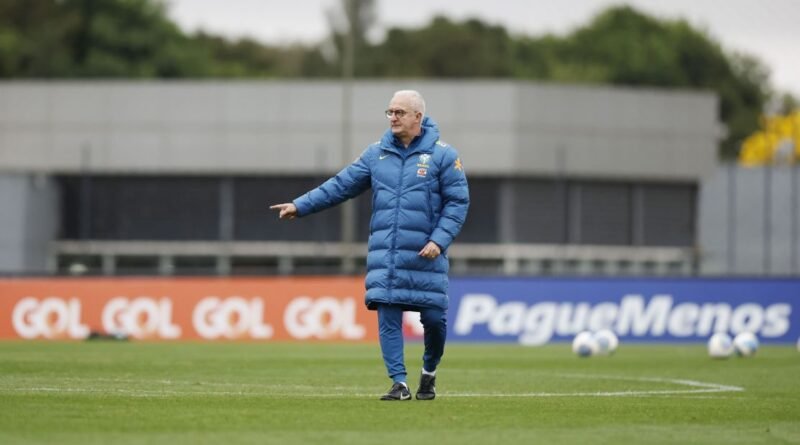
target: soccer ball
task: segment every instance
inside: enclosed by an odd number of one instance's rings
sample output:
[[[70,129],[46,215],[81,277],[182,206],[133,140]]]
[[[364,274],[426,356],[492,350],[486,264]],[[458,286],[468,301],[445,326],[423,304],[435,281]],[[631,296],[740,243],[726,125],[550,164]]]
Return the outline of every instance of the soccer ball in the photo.
[[[733,343],[737,355],[744,357],[752,357],[757,351],[759,346],[759,342],[756,336],[751,332],[742,332],[735,336]]]
[[[581,357],[588,357],[597,351],[597,343],[591,332],[587,331],[583,331],[578,333],[574,339],[572,345],[572,351],[577,355]]]
[[[609,329],[602,329],[594,334],[594,338],[596,343],[596,353],[599,355],[613,355],[619,344],[618,338],[614,332]]]
[[[733,352],[734,348],[733,343],[729,335],[720,331],[711,336],[708,342],[708,355],[713,358],[724,359],[729,357]]]

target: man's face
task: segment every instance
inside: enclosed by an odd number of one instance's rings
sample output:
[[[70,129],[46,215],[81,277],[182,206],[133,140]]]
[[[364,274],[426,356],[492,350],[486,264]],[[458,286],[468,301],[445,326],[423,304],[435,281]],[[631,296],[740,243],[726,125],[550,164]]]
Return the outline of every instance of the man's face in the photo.
[[[392,133],[397,137],[403,138],[412,135],[416,135],[421,123],[421,113],[414,111],[406,99],[401,97],[392,98],[387,111],[392,113],[388,116]]]

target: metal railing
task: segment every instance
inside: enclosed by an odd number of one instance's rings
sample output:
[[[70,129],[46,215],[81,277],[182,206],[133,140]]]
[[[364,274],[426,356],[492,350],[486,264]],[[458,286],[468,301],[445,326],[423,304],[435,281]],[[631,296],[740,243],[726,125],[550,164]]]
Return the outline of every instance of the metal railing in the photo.
[[[357,265],[356,273],[363,273],[367,248],[365,243],[299,242],[262,241],[256,242],[96,241],[55,241],[51,246],[49,269],[51,273],[112,275],[138,273],[168,275],[197,274],[233,275],[246,274],[275,274],[286,275],[310,273],[348,273],[348,263]],[[462,243],[453,245],[449,252],[452,273],[459,275],[479,274],[486,275],[695,275],[699,256],[693,248],[667,247],[514,244],[472,244]]]

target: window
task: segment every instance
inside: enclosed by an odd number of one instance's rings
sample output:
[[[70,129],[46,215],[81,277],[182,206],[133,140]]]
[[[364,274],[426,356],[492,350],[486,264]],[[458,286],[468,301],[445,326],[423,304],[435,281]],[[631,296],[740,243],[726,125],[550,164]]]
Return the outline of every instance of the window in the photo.
[[[499,196],[500,180],[491,178],[469,178],[470,206],[466,221],[459,236],[457,237],[456,242],[477,243],[495,243],[499,241],[498,233],[499,211]]]
[[[695,224],[695,187],[690,185],[644,185],[640,186],[641,200],[640,216],[642,231],[641,244],[649,246],[690,246],[694,244]]]
[[[136,240],[213,240],[219,237],[219,180],[212,178],[151,177],[147,176],[125,177],[94,176],[90,177],[62,177],[62,236],[67,239]]]
[[[630,245],[632,241],[632,220],[631,187],[626,184],[580,182],[571,184],[569,193],[570,205],[570,226],[569,243],[574,244],[605,245]]]
[[[234,239],[239,240],[325,241],[336,241],[340,240],[341,208],[337,207],[312,215],[294,220],[290,222],[279,220],[277,212],[268,208],[272,204],[290,202],[323,182],[328,178],[300,177],[273,177],[271,178],[237,178],[234,183]]]
[[[512,204],[513,210],[512,216],[514,227],[513,242],[524,243],[562,244],[567,241],[567,187],[565,181],[531,180],[512,180],[513,200]]]

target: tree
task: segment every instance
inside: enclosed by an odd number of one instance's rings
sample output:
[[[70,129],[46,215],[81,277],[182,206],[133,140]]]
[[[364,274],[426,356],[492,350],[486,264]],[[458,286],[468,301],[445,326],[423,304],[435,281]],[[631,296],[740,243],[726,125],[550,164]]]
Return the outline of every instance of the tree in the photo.
[[[761,118],[761,129],[753,133],[744,140],[739,157],[740,164],[747,166],[756,166],[772,164],[795,164],[800,157],[800,109],[785,115],[765,116]]]
[[[320,72],[330,73],[320,61],[319,51],[301,46],[271,47],[247,38],[233,42],[203,33],[187,36],[167,17],[165,2],[153,0],[4,0],[0,5],[0,77],[49,78],[154,78],[253,77],[293,77]]]
[[[65,11],[80,16],[78,26],[68,32],[67,39],[73,50],[74,75],[82,77],[183,77],[202,76],[209,72],[208,55],[203,53],[202,48],[191,44],[190,40],[167,18],[165,4],[149,0],[63,0],[62,7]]]
[[[340,0],[339,7],[328,12],[332,36],[320,45],[270,46],[247,38],[233,41],[201,32],[188,36],[167,18],[164,0],[3,0],[0,4],[0,78],[20,77],[41,78],[125,77],[130,78],[276,78],[353,76],[358,77],[509,78],[566,82],[712,90],[720,97],[720,115],[728,130],[720,149],[723,157],[734,158],[742,142],[758,128],[758,119],[771,95],[768,72],[755,57],[726,52],[711,37],[682,20],[664,20],[651,17],[626,6],[611,7],[567,36],[510,36],[504,28],[473,19],[457,22],[439,16],[421,28],[391,28],[382,42],[370,42],[368,37],[375,23],[375,0]],[[796,100],[787,95],[784,108],[790,108]],[[345,54],[354,54],[352,65],[345,63]]]
[[[561,39],[549,37],[538,40],[524,40],[518,46],[517,54],[524,55],[525,59],[517,59],[521,67],[514,71],[520,75],[565,82],[594,83],[620,85],[699,89],[715,91],[720,98],[720,116],[728,128],[728,133],[721,146],[722,157],[736,157],[741,141],[758,126],[758,117],[768,98],[768,72],[755,58],[735,54],[727,55],[716,42],[684,21],[659,20],[642,14],[627,6],[610,8],[593,19],[590,23]]]
[[[77,23],[77,17],[68,13],[54,0],[5,0],[0,3],[0,78],[39,77],[56,77],[67,71],[70,65],[69,48],[63,36]]]
[[[453,22],[444,17],[436,17],[427,27],[414,30],[407,30],[396,28],[389,30],[385,41],[373,51],[375,62],[372,75],[385,77],[487,78],[509,78],[513,72],[514,50],[513,42],[503,27],[488,25],[476,19],[468,20],[462,23]]]

